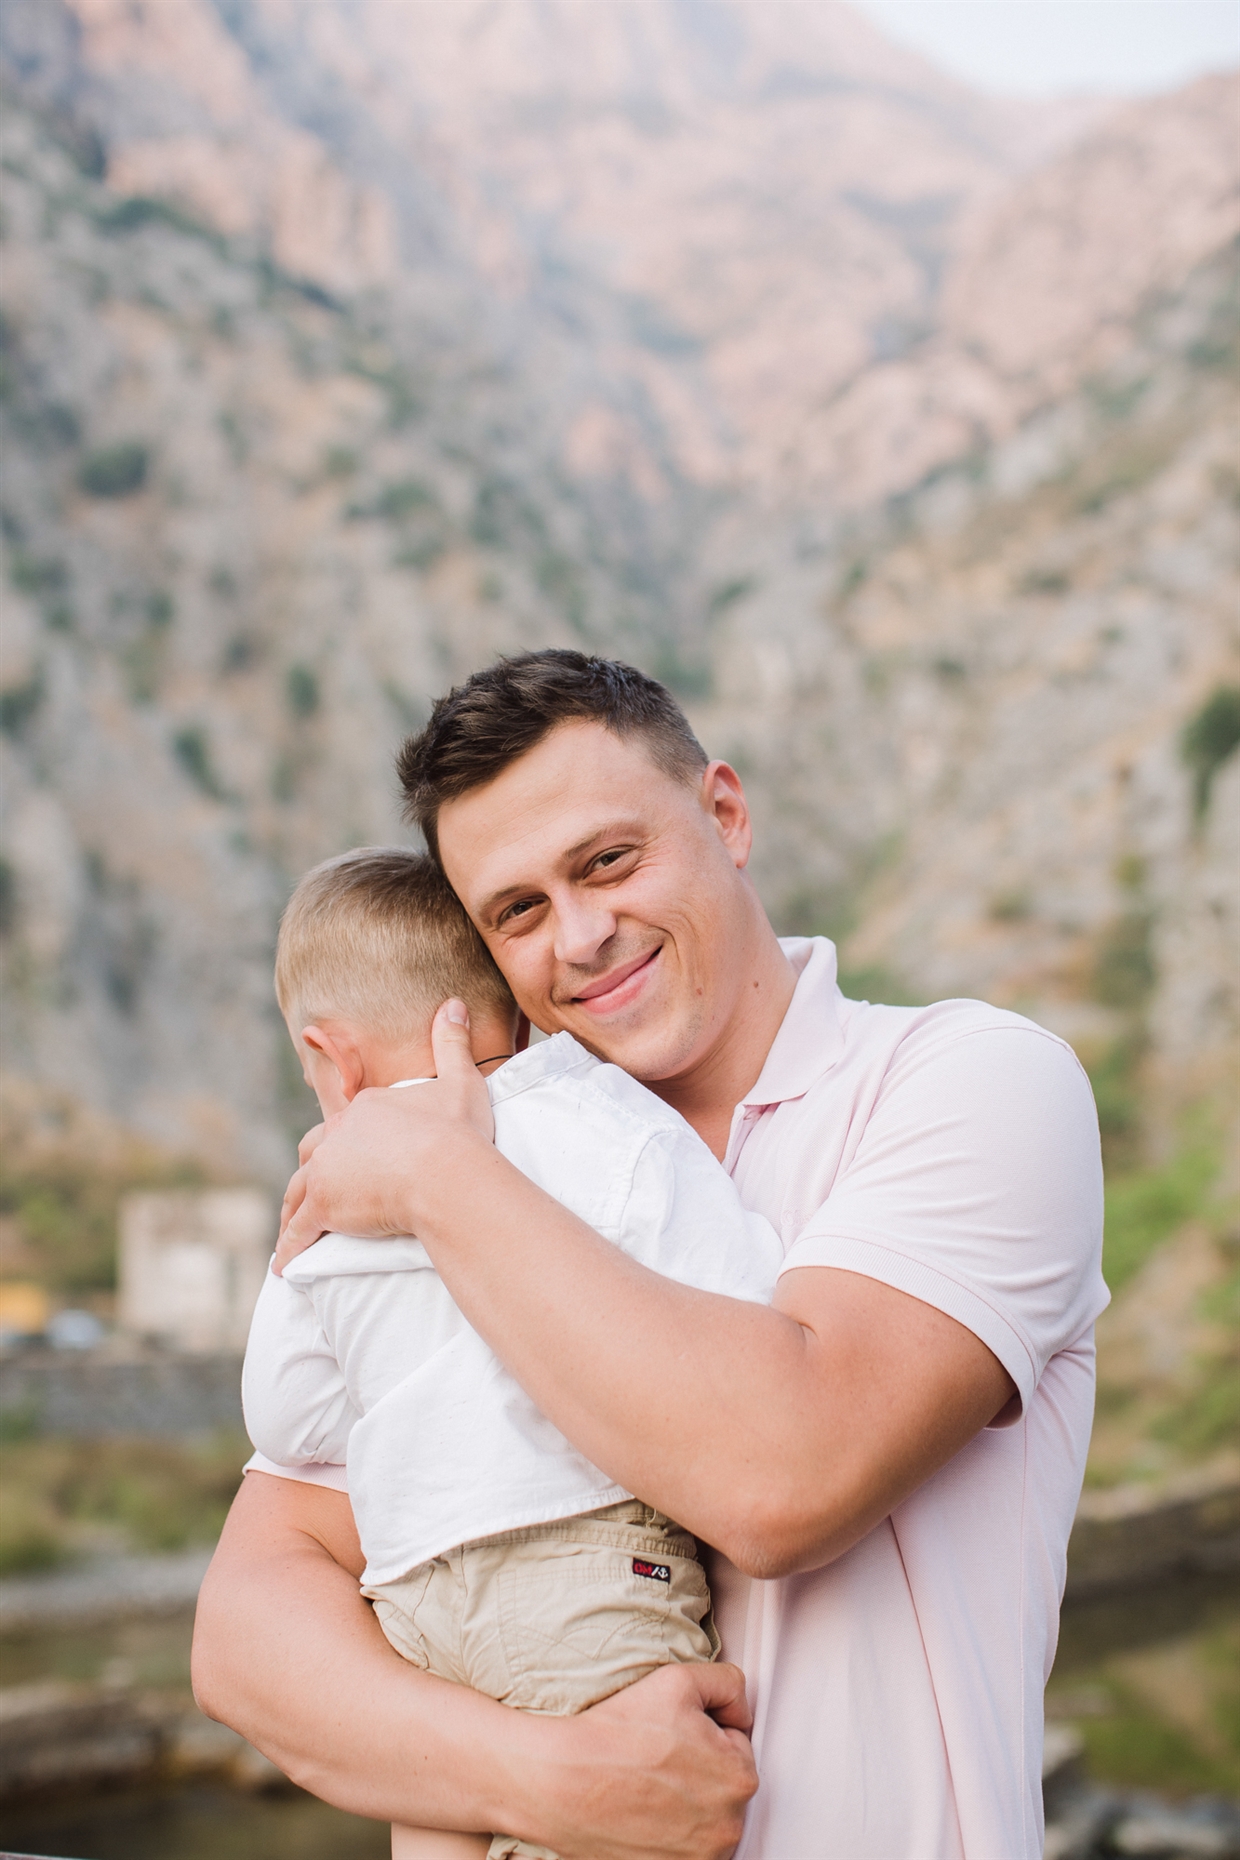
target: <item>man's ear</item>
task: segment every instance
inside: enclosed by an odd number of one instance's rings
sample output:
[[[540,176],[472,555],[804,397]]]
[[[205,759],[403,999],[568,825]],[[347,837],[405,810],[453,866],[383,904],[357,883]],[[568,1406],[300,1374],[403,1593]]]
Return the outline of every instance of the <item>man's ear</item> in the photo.
[[[300,1038],[307,1047],[323,1056],[336,1070],[346,1099],[350,1103],[364,1084],[365,1070],[358,1048],[345,1027],[330,1024],[315,1024],[302,1029]]]
[[[710,763],[703,772],[701,793],[704,808],[713,818],[721,838],[738,870],[743,870],[749,859],[752,843],[752,825],[747,801],[739,775],[728,763],[717,760]]]

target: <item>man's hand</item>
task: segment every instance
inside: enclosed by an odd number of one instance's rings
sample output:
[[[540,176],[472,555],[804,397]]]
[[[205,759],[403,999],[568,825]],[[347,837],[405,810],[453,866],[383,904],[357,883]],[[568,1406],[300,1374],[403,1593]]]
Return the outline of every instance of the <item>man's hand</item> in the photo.
[[[411,1666],[389,1646],[357,1586],[363,1559],[346,1495],[295,1481],[250,1472],[232,1508],[199,1600],[194,1647],[194,1692],[207,1715],[233,1725],[303,1787],[354,1814],[411,1825],[459,1830],[514,1828],[555,1847],[568,1860],[724,1860],[739,1838],[744,1807],[756,1786],[742,1676],[730,1665],[668,1666],[577,1718],[556,1719],[515,1710]]]
[[[358,1093],[346,1110],[310,1131],[299,1146],[299,1165],[284,1196],[275,1270],[280,1273],[289,1260],[330,1230],[362,1236],[381,1237],[417,1231],[417,1181],[438,1169],[465,1144],[492,1143],[493,1119],[485,1083],[475,1067],[470,1044],[468,1011],[463,1003],[452,999],[439,1009],[431,1031],[437,1077],[404,1090],[368,1089]]]
[[[539,1838],[569,1860],[728,1860],[741,1836],[746,1805],[759,1785],[748,1734],[752,1721],[745,1694],[744,1676],[735,1665],[720,1665],[669,1665],[573,1719],[556,1721],[562,1749],[552,1789],[542,1797]],[[592,1826],[607,1833],[582,1842],[581,1828]]]
[[[546,1806],[555,1819],[545,1837],[566,1860],[673,1860],[726,1860],[740,1840],[746,1806],[759,1784],[747,1732],[752,1724],[742,1673],[734,1665],[669,1665],[574,1719],[561,1722],[569,1748],[560,1788]],[[607,1828],[607,1839],[582,1845],[578,1831],[587,1799],[596,1825]],[[651,1830],[658,1828],[657,1848],[651,1846]]]

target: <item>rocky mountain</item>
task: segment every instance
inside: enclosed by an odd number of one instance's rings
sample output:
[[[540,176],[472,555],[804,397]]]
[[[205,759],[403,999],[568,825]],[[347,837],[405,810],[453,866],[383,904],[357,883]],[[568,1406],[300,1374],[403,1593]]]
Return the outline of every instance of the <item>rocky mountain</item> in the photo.
[[[224,1171],[278,1181],[305,1104],[285,1054],[267,979],[276,915],[293,876],[330,849],[398,833],[391,753],[438,690],[499,650],[580,641],[633,657],[676,685],[710,748],[732,755],[753,788],[762,832],[757,878],[781,926],[833,930],[860,988],[988,994],[1064,1027],[1094,1064],[1116,1131],[1151,1084],[1166,1108],[1216,1087],[1235,1042],[1237,782],[1235,237],[1240,220],[1231,79],[1117,110],[992,103],[947,80],[832,0],[774,7],[757,0],[456,0],[9,0],[0,29],[4,77],[3,528],[4,979],[15,1102],[60,1116],[79,1106]]]
[[[763,881],[787,918],[843,935],[846,960],[880,990],[900,977],[928,996],[981,992],[1064,1031],[1093,1065],[1123,1069],[1144,1054],[1147,1082],[1180,1099],[1219,1085],[1232,1069],[1240,1018],[1234,955],[1240,939],[1240,582],[1237,546],[1237,255],[1234,246],[1199,265],[1178,289],[1143,303],[1110,365],[1032,415],[1007,439],[946,469],[853,533],[852,550],[794,565],[754,551],[738,597],[716,631],[717,697],[697,715],[706,739],[729,744],[763,800]]]
[[[5,742],[11,898],[9,1063],[173,1142],[272,1177],[283,1169],[288,1147],[274,1112],[282,1053],[268,976],[276,916],[292,875],[338,843],[390,837],[398,830],[391,756],[434,692],[481,658],[517,642],[572,637],[586,605],[595,543],[585,514],[562,494],[520,391],[507,388],[493,355],[458,326],[449,343],[402,324],[402,342],[388,340],[382,323],[326,302],[262,262],[235,258],[210,233],[146,202],[135,210],[77,170],[34,117],[5,111],[8,235],[5,365],[10,441],[5,465]]]
[[[578,472],[627,476],[649,497],[671,473],[705,481],[770,474],[802,418],[874,357],[901,352],[931,324],[942,271],[966,216],[1078,121],[1080,111],[991,104],[889,44],[843,4],[768,6],[757,0],[660,0],[653,5],[411,0],[323,6],[311,0],[169,0],[141,9],[121,0],[15,1],[9,32],[13,59],[43,94],[88,115],[102,141],[108,181],[121,193],[173,197],[226,235],[261,240],[284,269],[333,291],[427,283],[451,270],[511,310],[544,369],[553,350],[575,389],[563,443]]]

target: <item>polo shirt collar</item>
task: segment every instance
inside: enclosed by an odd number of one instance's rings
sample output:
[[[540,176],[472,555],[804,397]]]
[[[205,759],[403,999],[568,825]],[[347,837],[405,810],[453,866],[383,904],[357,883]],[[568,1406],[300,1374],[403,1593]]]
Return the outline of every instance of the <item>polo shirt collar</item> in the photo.
[[[834,944],[825,937],[780,939],[782,948],[799,974],[794,993],[759,1076],[737,1109],[766,1107],[803,1096],[834,1065],[843,1048],[844,1035],[839,1008],[841,998],[837,984],[837,956]]]

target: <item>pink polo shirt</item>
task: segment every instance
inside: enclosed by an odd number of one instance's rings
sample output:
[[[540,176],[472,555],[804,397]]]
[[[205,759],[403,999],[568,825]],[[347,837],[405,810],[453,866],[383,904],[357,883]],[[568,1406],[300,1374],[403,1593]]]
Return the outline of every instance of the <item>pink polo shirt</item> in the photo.
[[[749,1683],[761,1780],[737,1860],[1035,1860],[1042,1854],[1042,1696],[1055,1648],[1068,1538],[1080,1489],[1094,1404],[1093,1322],[1109,1298],[1101,1276],[1101,1175],[1096,1117],[1088,1083],[1070,1048],[1032,1022],[974,1001],[953,1001],[913,1010],[850,1002],[838,992],[832,944],[791,938],[783,946],[800,975],[793,1000],[758,1081],[734,1114],[726,1161],[746,1204],[773,1222],[786,1244],[784,1270],[821,1265],[866,1274],[934,1305],[980,1336],[1014,1378],[1024,1409],[1015,1425],[986,1430],[851,1551],[826,1568],[775,1582],[752,1582],[718,1558],[711,1574],[725,1655],[743,1666]]]
[[[952,1001],[914,1010],[846,1001],[836,985],[835,948],[824,939],[783,942],[800,979],[759,1080],[734,1114],[725,1162],[747,1205],[773,1222],[786,1246],[785,1268],[828,1265],[877,1278],[944,1311],[981,1337],[1014,1378],[1023,1408],[1015,1425],[987,1429],[851,1551],[826,1568],[775,1582],[752,1582],[716,1556],[710,1574],[725,1654],[747,1672],[761,1781],[736,1860],[1037,1860],[1042,1852],[1042,1694],[1054,1654],[1068,1538],[1082,1479],[1094,1403],[1093,1322],[1109,1298],[1101,1276],[1101,1174],[1095,1111],[1087,1080],[1068,1046],[1031,1022],[975,1001]],[[343,1467],[282,1468],[255,1455],[250,1467],[346,1489]]]

